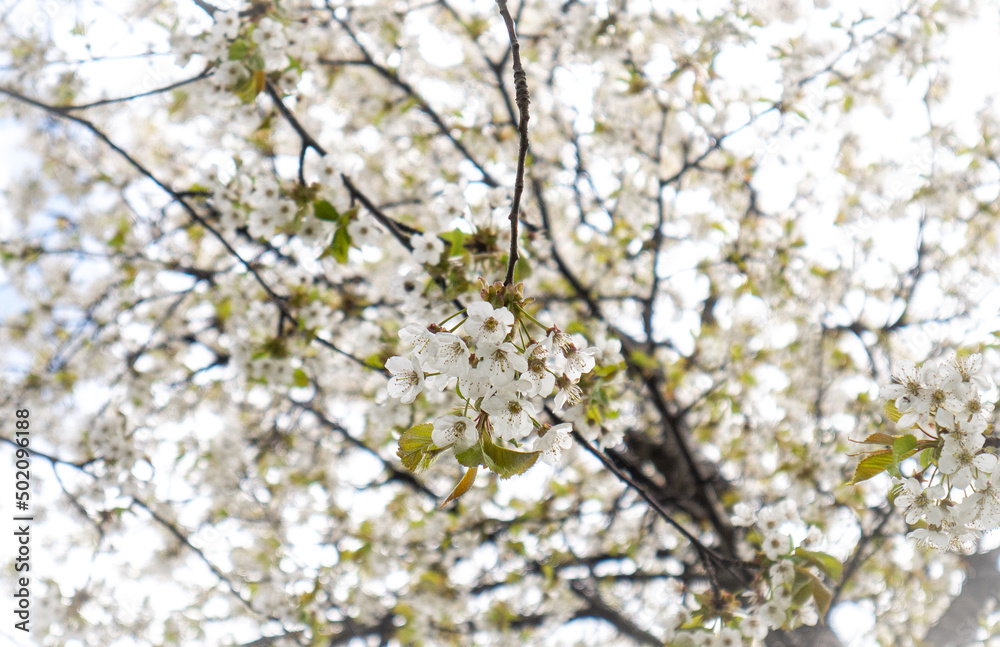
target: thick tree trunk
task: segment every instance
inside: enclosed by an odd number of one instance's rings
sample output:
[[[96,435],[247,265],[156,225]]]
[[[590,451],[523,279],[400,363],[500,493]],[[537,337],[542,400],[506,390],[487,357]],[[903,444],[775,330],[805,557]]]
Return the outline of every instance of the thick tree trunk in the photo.
[[[976,629],[988,603],[997,598],[1000,593],[1000,573],[997,569],[997,559],[1000,549],[995,549],[986,553],[975,554],[966,558],[966,579],[960,594],[954,598],[948,608],[935,625],[927,634],[924,643],[936,647],[963,647],[974,642]]]

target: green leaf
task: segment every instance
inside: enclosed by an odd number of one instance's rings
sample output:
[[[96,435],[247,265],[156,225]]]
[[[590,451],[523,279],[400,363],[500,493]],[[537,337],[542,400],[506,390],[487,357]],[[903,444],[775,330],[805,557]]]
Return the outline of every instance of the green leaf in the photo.
[[[892,463],[891,467],[894,472],[898,472],[898,467],[901,461],[916,453],[918,444],[916,439],[911,433],[898,438],[893,442],[892,449]]]
[[[828,612],[833,599],[833,595],[829,588],[815,575],[810,573],[809,576],[812,581],[812,592],[819,614],[821,620],[825,618]]]
[[[305,372],[301,369],[296,369],[294,373],[293,380],[293,385],[297,387],[307,387],[309,383],[309,379]]]
[[[224,297],[216,306],[216,317],[220,322],[224,322],[231,316],[233,307],[232,299],[228,297]]]
[[[356,219],[359,209],[357,206],[355,206],[342,213],[339,218],[338,222],[338,226],[346,227],[351,221]]]
[[[519,257],[515,265],[515,269],[514,278],[515,282],[519,282],[528,278],[532,275],[532,269],[530,261],[526,258],[519,256]]]
[[[327,201],[319,200],[314,203],[314,212],[317,219],[329,222],[336,222],[340,219],[340,215],[334,206]]]
[[[870,454],[860,461],[855,471],[854,477],[849,484],[853,485],[871,478],[888,469],[893,463],[893,456],[891,450],[886,449]]]
[[[506,448],[495,445],[489,438],[484,438],[481,444],[486,466],[503,479],[523,473],[533,466],[541,453],[540,451],[525,452]]]
[[[439,235],[441,238],[450,242],[451,246],[448,252],[448,256],[460,256],[466,253],[465,246],[465,241],[471,236],[457,228],[451,231],[444,232]]]
[[[649,355],[640,350],[637,349],[630,351],[629,358],[632,364],[633,364],[641,370],[650,371],[654,371],[659,367],[659,363]]]
[[[897,409],[893,400],[888,400],[885,404],[883,408],[885,414],[894,422],[898,422],[902,415]]]
[[[399,438],[398,443],[397,455],[405,467],[411,471],[418,472],[430,466],[436,458],[437,454],[431,450],[434,446],[431,436],[433,429],[433,423],[422,423],[414,426],[405,431]]]
[[[860,444],[874,444],[883,445],[891,447],[898,437],[898,436],[886,433],[881,432],[870,434],[868,437],[861,441],[854,441]]]
[[[259,72],[263,74],[266,64],[263,56],[258,49],[252,53],[247,59],[247,64],[255,73]]]
[[[185,107],[190,95],[182,90],[175,90],[172,94],[172,100],[168,108],[168,115],[173,116]]]
[[[253,71],[249,79],[238,87],[237,94],[244,103],[252,103],[264,88],[266,84],[266,74],[261,68]]]
[[[481,465],[486,465],[485,460],[481,446],[477,443],[471,447],[461,452],[457,452],[455,456],[460,464],[467,467],[475,467]]]
[[[249,43],[245,40],[241,39],[236,39],[230,46],[228,54],[229,60],[241,60],[246,56],[250,49]]]
[[[805,550],[800,547],[796,549],[794,555],[816,566],[833,581],[839,581],[843,570],[843,565],[833,556],[823,552]]]
[[[812,593],[812,584],[813,574],[801,567],[795,567],[796,576],[793,581],[791,599],[793,605],[799,606],[807,602]]]
[[[336,231],[332,242],[330,246],[331,253],[337,262],[343,264],[347,262],[351,242],[350,235],[346,227],[339,227]]]
[[[127,225],[121,224],[116,231],[115,235],[108,241],[107,245],[116,251],[121,251],[125,243],[125,237],[128,231]]]

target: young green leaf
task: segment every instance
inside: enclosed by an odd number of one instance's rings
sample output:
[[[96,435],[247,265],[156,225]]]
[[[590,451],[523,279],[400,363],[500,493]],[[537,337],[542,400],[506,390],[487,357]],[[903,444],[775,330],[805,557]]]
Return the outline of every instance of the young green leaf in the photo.
[[[912,455],[917,451],[918,442],[912,434],[899,437],[892,443],[892,463],[889,469],[897,476],[900,462]]]
[[[433,423],[422,423],[414,426],[405,431],[399,438],[398,443],[397,455],[405,468],[415,472],[427,469],[437,456],[429,452],[434,446],[431,436],[433,429]]]
[[[809,575],[812,582],[812,593],[821,621],[826,617],[833,599],[833,595],[829,588],[815,575],[810,573]]]
[[[883,408],[883,409],[887,417],[894,422],[898,422],[902,415],[897,409],[893,400],[887,400]]]
[[[330,252],[337,262],[343,264],[347,262],[351,241],[350,235],[346,227],[339,227],[336,231],[330,246]]]
[[[882,432],[880,432],[871,434],[862,441],[852,441],[861,444],[874,444],[883,445],[888,447],[893,445],[894,441],[899,437],[897,436]]]
[[[461,452],[457,452],[455,456],[460,464],[467,467],[475,467],[481,465],[486,465],[481,446],[477,442],[477,444]]]
[[[481,442],[485,465],[503,479],[523,473],[534,465],[541,453],[537,451],[525,452],[497,446],[487,438]]]
[[[324,200],[319,200],[314,203],[314,213],[317,219],[329,222],[337,222],[340,218],[340,214],[332,204]]]
[[[242,101],[247,104],[253,102],[266,85],[267,74],[261,69],[254,69],[249,79],[238,89],[237,94]]]
[[[228,55],[229,60],[240,60],[244,58],[250,49],[249,43],[245,40],[241,39],[237,39],[230,45]]]
[[[805,550],[800,547],[796,549],[794,555],[799,558],[816,566],[833,581],[839,581],[844,566],[836,558],[829,554],[822,552]]]
[[[871,478],[882,472],[886,471],[893,463],[893,456],[891,450],[886,449],[870,454],[860,461],[855,471],[854,477],[849,484],[853,485]]]

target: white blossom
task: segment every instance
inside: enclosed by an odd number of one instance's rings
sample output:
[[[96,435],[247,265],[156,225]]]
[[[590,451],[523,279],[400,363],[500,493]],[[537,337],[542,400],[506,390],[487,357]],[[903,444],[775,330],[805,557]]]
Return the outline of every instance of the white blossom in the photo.
[[[761,606],[760,611],[761,620],[771,629],[778,629],[782,627],[786,620],[786,607],[772,601]]]
[[[514,440],[522,438],[530,432],[533,426],[532,418],[535,414],[534,405],[529,401],[520,399],[509,391],[501,391],[490,396],[482,402],[482,410],[490,414],[490,418],[497,435],[505,440]]]
[[[572,427],[572,423],[561,423],[552,427],[543,435],[535,439],[532,449],[535,451],[542,451],[541,459],[548,464],[553,465],[558,463],[563,451],[569,449],[572,445],[572,436],[571,438]]]
[[[372,219],[368,215],[363,215],[348,224],[348,232],[354,245],[358,247],[365,245],[377,245],[382,234],[381,230],[377,227]]]
[[[400,398],[402,403],[407,404],[412,403],[424,387],[424,374],[419,359],[414,355],[408,358],[399,356],[390,357],[385,365],[392,375],[388,384],[388,392],[390,396]]]
[[[228,11],[220,11],[215,13],[213,17],[216,23],[216,27],[225,38],[232,39],[238,35],[241,23],[239,12],[234,10]]]
[[[907,478],[902,485],[902,492],[896,497],[895,505],[905,510],[904,517],[907,523],[913,524],[922,519],[926,519],[928,523],[935,525],[939,524],[944,516],[938,502],[944,495],[944,488],[939,485],[926,487],[914,478]]]
[[[579,380],[582,375],[589,372],[594,368],[596,361],[594,356],[597,351],[594,347],[578,349],[575,345],[563,353],[566,360],[564,370],[565,375],[574,381]]]
[[[964,445],[952,438],[946,438],[943,446],[938,464],[943,474],[950,475],[950,482],[952,487],[963,489],[971,483],[977,470],[990,472],[997,466],[998,460],[996,455],[989,453],[976,453],[978,448],[973,449]]]
[[[762,549],[770,560],[777,560],[780,555],[787,554],[791,549],[788,535],[781,533],[774,532],[765,534],[762,544]]]
[[[435,334],[430,332],[426,327],[416,323],[411,323],[402,328],[399,332],[399,338],[413,347],[412,351],[420,361],[421,365],[429,364],[433,365],[438,349]]]
[[[440,332],[435,334],[435,343],[437,347],[437,351],[432,366],[441,373],[462,379],[468,375],[470,368],[469,360],[470,356],[466,343],[456,334],[447,332]]]
[[[444,249],[444,244],[436,235],[424,233],[415,235],[411,239],[411,243],[413,247],[412,254],[413,260],[418,263],[424,264],[435,265],[439,263]]]
[[[760,615],[754,614],[743,619],[740,624],[740,630],[743,636],[755,641],[761,641],[765,639],[768,633],[768,624]]]
[[[583,395],[581,388],[576,384],[564,377],[556,378],[556,384],[559,389],[555,397],[556,410],[561,409],[567,405],[571,407],[581,402]]]
[[[467,309],[468,318],[464,325],[466,332],[480,343],[500,345],[510,332],[510,328],[514,323],[515,319],[513,314],[506,307],[495,309],[489,302],[479,301],[469,305]]]
[[[479,368],[492,376],[494,386],[501,387],[511,383],[516,379],[516,374],[525,372],[529,366],[527,361],[512,343],[506,342],[498,345],[480,342],[476,354],[479,359]]]
[[[433,424],[432,439],[435,445],[440,448],[446,448],[454,445],[457,452],[463,451],[477,442],[478,438],[474,421],[467,417],[449,414],[436,419]]]

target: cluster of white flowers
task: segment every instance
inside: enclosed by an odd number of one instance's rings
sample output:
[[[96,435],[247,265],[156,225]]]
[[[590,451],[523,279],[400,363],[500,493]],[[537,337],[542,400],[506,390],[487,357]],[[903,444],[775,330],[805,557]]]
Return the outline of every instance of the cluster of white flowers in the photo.
[[[772,629],[793,629],[802,625],[815,625],[819,620],[820,614],[815,602],[822,595],[813,588],[813,595],[804,602],[796,594],[802,586],[810,581],[806,567],[817,566],[829,575],[831,567],[839,562],[831,555],[804,548],[821,542],[821,535],[815,527],[808,527],[800,516],[795,501],[785,499],[755,512],[748,504],[741,502],[734,506],[733,525],[748,527],[755,526],[761,537],[761,550],[771,563],[762,581],[767,583],[767,590],[761,590],[757,601],[740,621],[740,633],[755,645],[761,643]],[[804,532],[804,539],[798,543],[793,536],[798,536]],[[822,587],[816,580],[811,586]]]
[[[126,433],[124,418],[115,412],[101,417],[93,423],[92,431],[89,436],[89,444],[94,456],[101,459],[110,472],[117,474],[127,474],[140,457],[140,452],[135,439],[130,437]]]
[[[483,433],[488,434],[494,443],[522,449],[533,434],[532,450],[541,452],[540,458],[550,464],[557,463],[563,451],[571,446],[571,423],[562,423],[546,429],[534,418],[541,407],[535,403],[551,395],[558,384],[560,388],[555,405],[557,409],[580,399],[579,379],[594,368],[596,348],[578,346],[572,338],[555,327],[547,328],[543,341],[526,340],[524,326],[507,307],[496,307],[486,300],[471,303],[464,312],[466,319],[449,331],[441,325],[408,324],[400,332],[400,337],[414,348],[408,357],[393,356],[385,364],[391,375],[387,393],[411,404],[426,386],[431,385],[441,390],[453,388],[462,400],[461,415],[445,415],[434,420],[433,442],[439,449],[454,448],[457,453],[475,444]],[[461,326],[463,334],[456,334]]]
[[[811,600],[801,604],[794,604],[793,591],[796,579],[796,565],[791,559],[782,559],[767,570],[766,577],[771,587],[765,600],[747,610],[744,616],[732,619],[735,626],[720,626],[717,631],[707,631],[702,628],[686,629],[681,628],[690,622],[690,614],[686,609],[673,612],[667,622],[667,641],[672,644],[696,647],[736,647],[750,645],[757,647],[762,645],[770,631],[784,628],[790,629],[803,625],[815,626],[819,620],[818,610]]]
[[[250,367],[249,375],[253,378],[263,380],[272,385],[288,385],[292,380],[294,373],[294,369],[290,362],[286,359],[281,359],[271,356],[265,356],[253,360]]]
[[[914,429],[925,445],[919,467],[910,476],[896,479],[896,505],[904,510],[905,521],[911,525],[922,524],[909,535],[923,545],[961,550],[977,539],[981,531],[1000,527],[1000,470],[997,456],[986,448],[988,434],[992,433],[985,419],[994,406],[982,401],[981,389],[988,389],[989,383],[983,372],[983,356],[976,354],[941,362],[928,361],[918,368],[912,362],[902,361],[892,377],[894,381],[880,390],[882,397],[893,402],[900,416],[896,424],[902,430]]]
[[[192,35],[178,29],[171,35],[171,49],[179,65],[186,66],[195,55],[200,56],[217,65],[210,81],[214,96],[233,96],[250,77],[253,70],[264,70],[269,72],[272,81],[282,91],[291,92],[301,80],[301,67],[315,63],[318,58],[316,50],[308,45],[319,34],[320,29],[300,19],[295,21],[295,29],[289,29],[284,22],[290,20],[279,13],[272,13],[255,21],[243,21],[238,10],[215,12],[212,28],[197,35]]]

